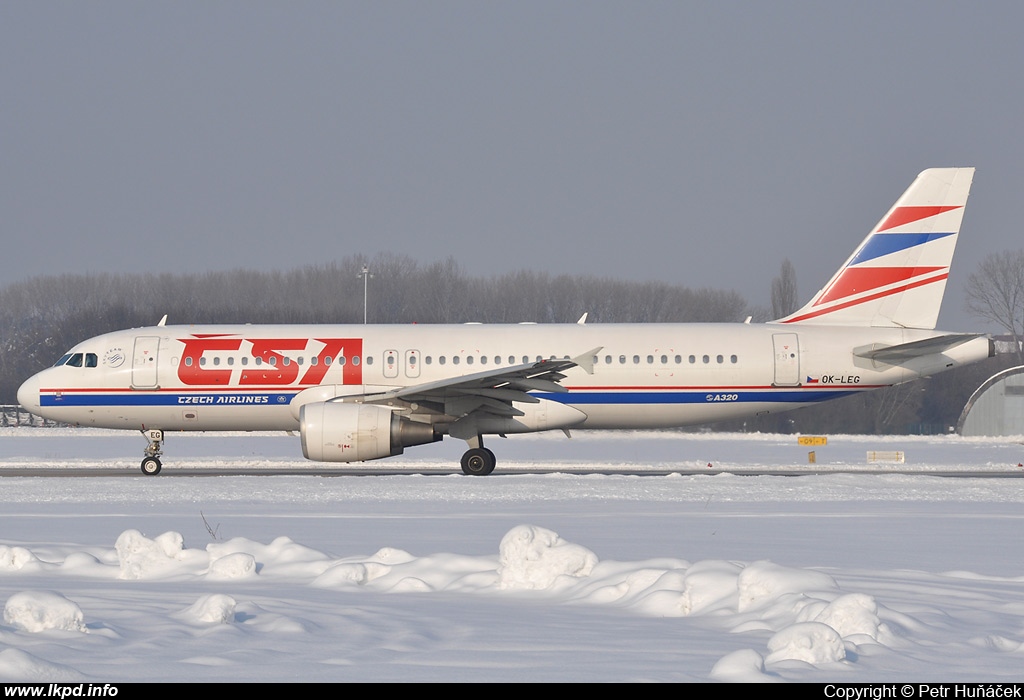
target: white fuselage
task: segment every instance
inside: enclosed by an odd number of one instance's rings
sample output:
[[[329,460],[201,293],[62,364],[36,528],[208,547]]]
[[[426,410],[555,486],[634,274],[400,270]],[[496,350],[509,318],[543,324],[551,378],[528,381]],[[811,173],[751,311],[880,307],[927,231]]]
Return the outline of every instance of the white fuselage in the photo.
[[[83,342],[67,353],[71,360],[38,373],[21,387],[18,398],[27,409],[53,420],[96,427],[175,430],[298,430],[298,414],[289,406],[298,393],[313,387],[332,387],[332,396],[366,395],[549,358],[569,358],[593,352],[593,372],[577,366],[565,372],[564,393],[539,391],[532,396],[571,406],[587,416],[573,428],[661,428],[690,425],[787,410],[873,388],[897,384],[988,356],[988,340],[979,338],[942,352],[892,366],[854,356],[854,348],[897,345],[941,335],[927,330],[763,324],[465,325],[314,325],[160,326],[109,333]]]

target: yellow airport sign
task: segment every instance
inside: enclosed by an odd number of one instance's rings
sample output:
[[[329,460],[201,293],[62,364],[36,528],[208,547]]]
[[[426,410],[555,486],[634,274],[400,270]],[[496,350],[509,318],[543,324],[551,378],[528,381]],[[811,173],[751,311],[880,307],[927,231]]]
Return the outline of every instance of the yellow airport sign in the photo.
[[[827,445],[827,436],[800,436],[798,439],[798,444],[802,446],[820,446]]]

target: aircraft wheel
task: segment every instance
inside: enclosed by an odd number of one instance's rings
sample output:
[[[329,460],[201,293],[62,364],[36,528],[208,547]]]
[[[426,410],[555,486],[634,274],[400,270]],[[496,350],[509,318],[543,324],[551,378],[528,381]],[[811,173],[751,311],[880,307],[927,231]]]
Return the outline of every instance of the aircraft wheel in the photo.
[[[145,475],[154,476],[160,473],[162,465],[159,459],[155,457],[146,457],[141,464],[141,470]]]
[[[468,475],[481,476],[490,474],[494,469],[496,462],[496,458],[493,452],[486,448],[474,448],[465,452],[461,460],[461,466],[464,473]]]

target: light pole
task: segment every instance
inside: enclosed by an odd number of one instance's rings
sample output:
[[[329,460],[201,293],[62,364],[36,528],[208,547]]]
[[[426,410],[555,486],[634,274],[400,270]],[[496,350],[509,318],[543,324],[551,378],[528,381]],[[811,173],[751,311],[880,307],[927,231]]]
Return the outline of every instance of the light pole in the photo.
[[[368,288],[368,280],[372,275],[369,270],[368,266],[364,264],[361,271],[360,275],[363,279],[364,283],[364,325],[367,325],[367,310]]]

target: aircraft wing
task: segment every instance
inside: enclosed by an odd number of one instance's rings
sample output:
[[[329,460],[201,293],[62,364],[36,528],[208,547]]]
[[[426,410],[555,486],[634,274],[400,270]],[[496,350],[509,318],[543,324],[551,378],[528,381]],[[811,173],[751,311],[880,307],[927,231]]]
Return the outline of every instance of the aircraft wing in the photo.
[[[475,413],[481,413],[504,417],[522,416],[523,412],[513,406],[513,402],[539,403],[540,399],[528,393],[532,391],[563,393],[569,391],[559,383],[565,378],[564,372],[578,366],[589,373],[593,373],[593,358],[602,348],[598,347],[575,358],[545,359],[535,362],[500,368],[397,389],[385,393],[365,395],[362,402],[372,404],[384,404],[396,400],[411,403],[440,405],[438,410],[457,419]]]

